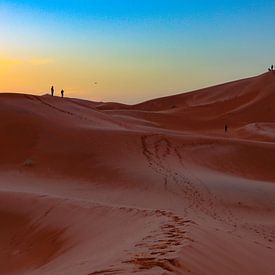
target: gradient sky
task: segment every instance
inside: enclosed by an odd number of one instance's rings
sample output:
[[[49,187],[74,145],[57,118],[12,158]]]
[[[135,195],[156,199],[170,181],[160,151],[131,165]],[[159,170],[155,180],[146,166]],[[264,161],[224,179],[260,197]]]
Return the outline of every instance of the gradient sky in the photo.
[[[63,88],[68,96],[104,101],[118,101],[128,103],[133,103],[157,97],[191,90],[211,85],[258,74],[264,72],[271,63],[275,63],[275,1],[267,0],[208,0],[87,0],[71,1],[67,0],[39,1],[31,0],[10,1],[0,0],[0,91],[43,94],[49,91],[51,84],[59,91]]]

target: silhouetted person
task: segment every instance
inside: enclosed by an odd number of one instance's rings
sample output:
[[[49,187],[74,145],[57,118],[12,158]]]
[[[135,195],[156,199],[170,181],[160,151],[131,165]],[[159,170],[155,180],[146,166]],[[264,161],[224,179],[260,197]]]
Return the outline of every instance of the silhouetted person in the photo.
[[[224,127],[225,133],[227,133],[228,129],[228,127],[226,123]]]
[[[272,63],[271,67],[271,71],[275,70],[274,69],[274,65]]]
[[[54,93],[54,87],[52,85],[51,90],[51,94],[53,97]]]
[[[61,93],[62,99],[64,96],[64,90],[62,88]]]

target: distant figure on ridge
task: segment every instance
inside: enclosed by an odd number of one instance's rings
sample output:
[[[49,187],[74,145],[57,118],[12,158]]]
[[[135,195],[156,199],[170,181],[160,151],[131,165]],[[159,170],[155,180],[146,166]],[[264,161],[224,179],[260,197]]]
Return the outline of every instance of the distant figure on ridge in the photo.
[[[51,90],[51,96],[55,95],[54,94],[54,87],[52,85]]]
[[[62,88],[61,93],[62,99],[64,96],[64,90]]]
[[[227,133],[228,129],[228,127],[226,123],[224,127],[225,133]]]
[[[272,63],[271,67],[271,71],[275,70],[274,69],[274,65]]]

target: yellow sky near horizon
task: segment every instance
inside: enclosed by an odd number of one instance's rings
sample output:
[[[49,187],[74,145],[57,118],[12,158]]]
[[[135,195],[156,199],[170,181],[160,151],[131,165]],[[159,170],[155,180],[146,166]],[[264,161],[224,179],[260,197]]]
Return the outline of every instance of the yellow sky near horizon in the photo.
[[[241,78],[240,75],[243,77],[253,76],[250,71],[245,71],[241,66],[236,70],[229,71],[221,69],[219,65],[205,57],[193,55],[184,55],[180,58],[171,54],[157,53],[151,54],[137,54],[125,53],[123,60],[121,60],[121,53],[95,56],[85,56],[80,53],[73,56],[68,56],[68,54],[58,55],[39,55],[35,52],[26,54],[19,53],[14,57],[11,55],[0,55],[0,92],[16,92],[30,94],[42,95],[50,92],[50,87],[53,85],[58,96],[63,88],[65,91],[65,95],[69,97],[76,97],[96,101],[112,101],[132,104],[159,97],[190,91],[209,86]]]
[[[113,57],[114,66],[108,63],[111,60],[101,60],[101,62],[85,62],[82,60],[66,60],[44,57],[14,58],[0,56],[0,90],[8,92],[17,92],[39,94],[43,94],[49,92],[51,85],[54,85],[57,91],[64,89],[67,96],[86,98],[92,100],[135,102],[140,101],[154,97],[165,95],[170,91],[172,87],[177,87],[178,90],[174,89],[173,93],[183,91],[182,81],[187,83],[191,80],[190,75],[187,71],[185,73],[176,68],[173,77],[169,76],[171,68],[167,62],[167,67],[148,60],[135,60],[135,66],[131,66],[131,60],[118,63],[117,59]],[[70,65],[71,61],[74,65]]]

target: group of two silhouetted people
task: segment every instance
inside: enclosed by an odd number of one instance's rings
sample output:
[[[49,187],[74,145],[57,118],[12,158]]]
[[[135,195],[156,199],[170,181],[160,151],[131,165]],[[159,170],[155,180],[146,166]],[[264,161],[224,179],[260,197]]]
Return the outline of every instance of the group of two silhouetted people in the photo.
[[[273,63],[269,69],[268,67],[268,71],[274,71],[274,67]]]
[[[54,96],[54,88],[52,85],[51,90],[51,95]],[[62,88],[61,92],[61,96],[64,97],[64,91]]]

